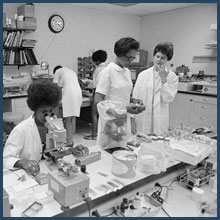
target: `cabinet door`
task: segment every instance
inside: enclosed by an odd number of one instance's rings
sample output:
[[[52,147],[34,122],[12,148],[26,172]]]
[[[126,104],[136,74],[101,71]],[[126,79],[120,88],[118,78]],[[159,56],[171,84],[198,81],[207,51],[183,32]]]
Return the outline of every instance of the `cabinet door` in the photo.
[[[33,113],[29,108],[26,101],[27,99],[25,96],[24,98],[20,98],[12,99],[12,111],[15,112],[22,112],[25,116],[25,118],[23,119],[25,119],[32,115]]]
[[[217,98],[213,97],[201,96],[195,96],[195,97],[191,113],[190,124],[191,127],[193,128],[197,128],[205,126],[211,126],[213,127],[215,132],[217,131]]]
[[[170,121],[170,126],[171,128],[178,127],[182,124],[182,125],[187,126],[189,126],[190,122],[190,116],[193,103],[194,95],[190,94],[178,93],[177,94],[173,102],[171,103],[170,104],[169,109],[170,117],[169,115]]]

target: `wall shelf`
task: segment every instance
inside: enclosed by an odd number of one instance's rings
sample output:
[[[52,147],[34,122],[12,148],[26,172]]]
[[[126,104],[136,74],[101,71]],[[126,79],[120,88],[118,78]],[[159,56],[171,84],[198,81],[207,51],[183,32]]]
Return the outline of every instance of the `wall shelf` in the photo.
[[[193,58],[192,62],[195,63],[208,63],[217,62],[217,56],[207,56],[203,55],[205,56],[193,56]]]
[[[3,31],[7,31],[11,32],[16,31],[27,31],[30,32],[28,31],[33,32],[36,30],[32,29],[20,28],[13,28],[3,27]]]
[[[215,31],[217,31],[217,24],[211,24],[210,26],[210,30]]]

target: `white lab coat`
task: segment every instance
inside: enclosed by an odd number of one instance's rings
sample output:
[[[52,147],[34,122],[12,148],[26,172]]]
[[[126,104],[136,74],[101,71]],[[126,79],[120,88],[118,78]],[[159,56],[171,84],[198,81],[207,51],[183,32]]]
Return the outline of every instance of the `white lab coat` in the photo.
[[[136,119],[137,130],[146,134],[153,133],[159,135],[168,130],[169,126],[169,103],[173,101],[177,92],[178,82],[178,78],[175,73],[169,71],[167,78],[167,82],[162,85],[160,78],[157,72],[154,72],[153,67],[143,71],[139,74],[133,90],[133,97],[143,100],[143,102],[146,107],[146,111],[136,115],[135,121]]]
[[[105,100],[109,100],[123,102],[124,106],[128,105],[130,101],[130,97],[132,89],[132,83],[130,70],[127,68],[122,68],[116,64],[112,62],[110,62],[107,66],[107,67],[103,69],[100,76],[98,80],[98,83],[96,88],[96,92],[105,95]]]
[[[96,88],[96,92],[105,95],[105,100],[109,100],[119,102],[123,104],[122,106],[125,110],[127,105],[129,105],[130,101],[130,97],[132,90],[133,85],[132,83],[130,70],[127,68],[122,68],[116,64],[112,62],[110,62],[102,71],[99,78],[98,79],[98,83]],[[98,135],[96,144],[99,145],[101,136],[101,127],[100,129],[101,123],[99,118],[98,125]],[[130,116],[130,115],[131,114],[128,114],[127,123],[127,131],[128,137],[131,133]]]
[[[39,161],[40,160],[42,156],[41,151],[42,153],[42,145],[40,135],[34,119],[31,115],[30,117],[23,121],[14,128],[10,134],[5,145],[3,153],[3,167],[7,169],[13,169],[14,165],[18,160],[23,159]]]
[[[80,111],[82,103],[82,91],[80,87],[76,73],[72,70],[68,68],[64,67],[59,69],[55,72],[55,74],[53,82],[58,84],[59,86],[63,87],[62,90],[62,103],[63,113],[63,117],[69,117],[74,116],[79,117],[80,115]]]

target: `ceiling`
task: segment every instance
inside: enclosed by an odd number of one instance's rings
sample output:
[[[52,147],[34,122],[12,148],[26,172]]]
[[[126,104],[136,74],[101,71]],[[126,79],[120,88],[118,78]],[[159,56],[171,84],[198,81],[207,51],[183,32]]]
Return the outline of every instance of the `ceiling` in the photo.
[[[200,3],[66,3],[66,4],[79,7],[83,7],[98,10],[102,10],[114,12],[118,13],[122,13],[131,15],[144,16],[156,13],[158,13],[181,8],[188,7],[199,4],[202,4]]]

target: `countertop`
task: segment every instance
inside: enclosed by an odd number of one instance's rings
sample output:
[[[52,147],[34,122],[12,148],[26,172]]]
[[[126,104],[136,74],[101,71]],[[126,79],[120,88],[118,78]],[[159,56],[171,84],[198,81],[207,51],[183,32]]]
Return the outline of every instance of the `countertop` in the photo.
[[[217,97],[217,94],[205,93],[200,92],[196,91],[178,91],[178,93],[183,93],[197,95],[208,96],[213,97]]]
[[[7,99],[18,98],[27,97],[27,92],[24,92],[20,93],[8,93],[3,95],[3,99]],[[217,94],[201,93],[203,92],[193,91],[178,91],[178,93],[183,93],[190,94],[199,95],[206,96],[217,97]],[[89,97],[83,97],[83,101],[89,101],[92,99]]]
[[[10,93],[12,92],[8,93],[10,92],[3,94],[3,99],[7,99],[18,98],[27,97],[27,93],[25,90],[24,92],[18,93]]]
[[[91,197],[90,206],[91,212],[95,210],[102,212],[120,203],[124,197],[130,198],[134,196],[138,190],[140,193],[149,191],[153,189],[155,182],[159,182],[163,185],[174,180],[175,177],[185,172],[186,164],[175,161],[169,163],[167,171],[155,175],[145,174],[137,170],[136,171],[136,176],[129,179],[125,179],[114,176],[111,171],[112,165],[112,156],[105,151],[101,150],[102,156],[101,154],[102,159],[88,165],[87,166],[87,171],[90,178],[90,190],[92,190],[90,196]],[[167,200],[165,208],[172,216],[193,216],[197,217],[199,213],[197,209],[195,211],[196,203],[192,200],[189,206],[187,198],[191,196],[191,192],[186,193],[179,185],[176,186],[177,190],[169,193],[169,200]],[[88,208],[86,202],[80,202],[70,207],[70,208],[63,212],[59,203],[56,200],[52,199],[44,203],[43,209],[35,217],[49,217],[53,216],[60,217],[88,217]],[[21,212],[30,204],[16,205],[19,201],[23,201],[34,195],[39,197],[39,192],[47,192],[48,188],[47,184],[43,185],[36,185],[23,191],[25,195],[20,194],[20,198],[15,195],[19,195],[18,190],[18,186],[14,188],[9,186],[8,190],[12,196],[14,194],[13,201],[14,208],[11,211],[12,217],[16,217],[21,216]],[[116,179],[122,183],[119,190],[108,192],[101,187],[111,180]],[[42,171],[46,174],[51,168],[48,164],[48,162],[43,160],[39,163]],[[10,171],[4,172],[4,183],[10,178],[13,173],[24,171],[20,170],[18,171]],[[97,152],[101,149],[96,146],[90,147],[90,152]],[[66,156],[66,161],[70,162],[74,159],[73,155]],[[187,206],[186,211],[182,210],[182,205]],[[179,197],[182,201],[177,203]],[[100,173],[105,174],[105,176],[98,174]],[[17,189],[16,193],[12,189]],[[213,194],[214,198],[216,198],[216,194]],[[184,214],[188,211],[188,215]],[[195,210],[193,213],[191,209]],[[193,203],[194,207],[191,207]]]
[[[20,98],[27,97],[27,92],[25,91],[26,92],[18,93],[8,93],[3,95],[3,99],[9,99]],[[92,97],[83,97],[83,102],[82,107],[85,107],[85,105],[87,106],[91,105],[91,103]]]

